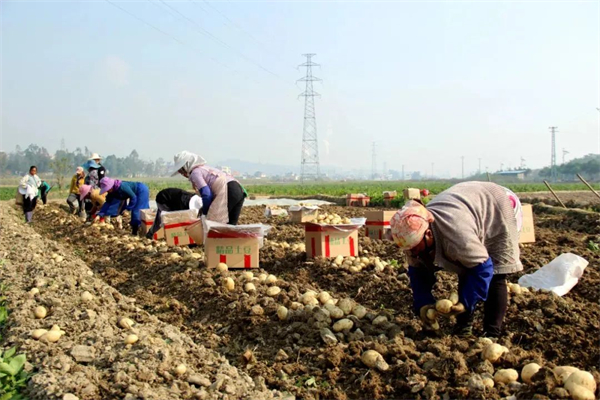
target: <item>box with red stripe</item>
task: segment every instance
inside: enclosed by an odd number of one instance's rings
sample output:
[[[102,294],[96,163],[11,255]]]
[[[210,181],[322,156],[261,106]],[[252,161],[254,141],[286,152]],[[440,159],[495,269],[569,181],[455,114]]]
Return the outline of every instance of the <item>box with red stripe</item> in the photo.
[[[346,199],[346,206],[349,206],[364,207],[368,206],[370,202],[370,197],[364,194],[347,194]]]
[[[144,209],[140,211],[140,215],[141,223],[139,232],[140,236],[144,237],[153,224],[156,216],[157,210],[153,209]],[[153,240],[164,239],[164,231],[162,228],[155,232],[153,236]]]
[[[391,236],[390,221],[396,211],[367,211],[365,215],[367,219],[365,226],[365,235],[371,239],[384,240],[391,240]]]
[[[358,229],[365,223],[365,218],[360,219],[353,219],[351,225],[333,225],[319,224],[308,222],[305,226],[305,245],[308,258],[322,257],[353,256],[358,255]]]
[[[227,264],[229,268],[241,268],[246,269],[259,268],[259,249],[261,245],[263,234],[263,227],[254,225],[246,226],[242,225],[240,226],[220,226],[217,228],[209,228],[204,245],[205,247],[205,261],[207,268],[215,268],[219,263],[223,263]]]
[[[164,234],[168,246],[183,246],[197,243],[189,236],[186,228],[198,221],[199,219],[197,218],[198,210],[181,210],[183,211],[161,212],[161,216],[164,229]]]

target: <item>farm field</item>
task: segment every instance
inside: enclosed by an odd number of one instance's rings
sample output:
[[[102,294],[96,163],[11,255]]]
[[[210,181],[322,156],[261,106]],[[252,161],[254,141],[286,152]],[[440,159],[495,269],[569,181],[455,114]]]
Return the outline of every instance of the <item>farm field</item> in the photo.
[[[82,399],[128,398],[169,399],[235,399],[239,398],[324,399],[498,399],[513,395],[518,399],[570,398],[550,370],[557,365],[570,365],[589,371],[599,383],[600,347],[597,340],[600,329],[600,253],[595,245],[600,242],[600,220],[597,213],[554,213],[543,207],[535,207],[536,243],[521,248],[525,272],[510,276],[511,283],[568,251],[579,255],[591,262],[579,283],[564,298],[545,292],[511,294],[504,336],[497,341],[511,351],[494,364],[482,360],[483,342],[478,338],[461,338],[450,334],[451,323],[443,323],[440,334],[425,333],[411,311],[411,294],[403,256],[391,242],[373,241],[360,234],[360,256],[379,257],[389,264],[378,270],[371,264],[359,271],[332,265],[331,260],[307,260],[303,249],[304,229],[283,219],[267,220],[261,207],[244,207],[241,223],[263,222],[273,226],[261,253],[261,269],[253,271],[255,278],[261,273],[276,275],[277,281],[269,284],[254,280],[256,290],[244,291],[248,279],[241,270],[221,272],[204,268],[202,248],[176,248],[128,235],[128,230],[90,228],[66,213],[63,205],[51,204],[36,211],[33,228],[22,226],[20,213],[5,202],[0,203],[4,258],[17,268],[0,270],[0,280],[15,282],[7,295],[16,311],[6,338],[33,356],[31,364],[44,370],[29,383],[34,398],[60,398],[68,390]],[[324,341],[320,330],[336,321],[319,310],[291,310],[302,294],[310,290],[366,308],[364,317],[348,316],[354,326]],[[543,366],[531,384],[497,384],[492,388],[473,387],[468,378],[510,367],[518,370],[531,361]],[[67,336],[53,346],[28,339],[29,330],[58,323]],[[121,343],[127,332],[116,324],[122,315],[134,319],[139,342],[128,348]],[[385,371],[368,368],[360,359],[365,350],[378,350],[390,367]],[[440,298],[456,287],[456,277],[442,272],[435,291]],[[96,356],[92,361],[76,362],[69,355],[75,345],[91,347]],[[350,217],[363,216],[364,208],[328,206],[326,211]],[[46,321],[34,320],[27,310],[44,303],[51,311]],[[233,279],[236,287],[229,292],[220,283],[225,276]],[[85,289],[94,299],[84,303],[78,296]],[[281,305],[290,310],[283,321],[277,314]],[[282,292],[269,297],[267,289],[277,285]],[[474,332],[481,333],[481,316],[478,311]],[[180,362],[188,367],[181,375],[173,372]],[[39,287],[40,294],[30,298],[26,293],[33,287]],[[13,241],[29,240],[25,251]],[[65,257],[61,262],[52,261],[51,252]],[[76,377],[86,385],[75,385]]]
[[[250,196],[296,196],[301,197],[318,195],[335,196],[344,196],[349,193],[364,193],[372,197],[372,204],[382,205],[383,199],[383,191],[397,191],[400,197],[403,189],[409,187],[416,187],[422,189],[428,189],[432,194],[436,194],[452,186],[455,182],[407,181],[377,181],[355,182],[331,182],[316,184],[307,183],[303,185],[299,183],[257,183],[257,181],[243,181],[242,183],[248,192]],[[164,188],[175,187],[191,191],[191,184],[186,179],[136,178],[131,178],[132,181],[138,179],[148,185],[152,197]],[[543,192],[548,192],[546,186],[542,183],[500,183],[516,193]],[[13,199],[17,182],[4,179],[0,185],[0,200]],[[587,187],[581,183],[557,183],[551,185],[555,191],[579,191],[591,193]],[[55,187],[50,193],[50,199],[66,198],[68,194],[66,189],[59,190]],[[591,184],[595,189],[600,190],[600,184]],[[400,204],[401,199],[399,198],[396,203]]]

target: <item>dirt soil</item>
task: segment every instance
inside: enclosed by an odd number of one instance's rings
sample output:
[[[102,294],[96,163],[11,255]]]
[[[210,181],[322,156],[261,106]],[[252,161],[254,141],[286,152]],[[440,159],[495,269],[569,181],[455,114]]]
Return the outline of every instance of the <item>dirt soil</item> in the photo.
[[[55,203],[36,211],[33,228],[42,236],[35,236],[17,220],[16,213],[3,204],[4,219],[19,242],[10,245],[4,231],[2,236],[12,272],[3,267],[2,278],[14,280],[21,291],[15,294],[20,317],[14,342],[43,357],[54,359],[53,354],[68,354],[67,344],[103,340],[103,356],[84,366],[69,360],[75,371],[95,370],[95,398],[117,398],[126,393],[134,398],[151,398],[149,392],[128,391],[129,383],[118,384],[118,376],[124,373],[139,387],[138,369],[144,369],[149,391],[164,390],[165,398],[194,398],[195,384],[169,373],[179,361],[211,381],[218,381],[218,367],[239,375],[245,386],[228,391],[225,383],[218,394],[232,398],[264,398],[290,393],[301,399],[497,399],[511,395],[521,399],[561,398],[565,394],[545,367],[537,374],[534,384],[497,384],[494,388],[481,390],[466,383],[474,373],[491,373],[500,368],[520,368],[532,361],[549,368],[559,365],[572,365],[592,372],[599,382],[600,347],[597,340],[600,332],[600,252],[591,250],[588,242],[600,243],[599,215],[535,214],[537,243],[522,247],[523,273],[531,273],[564,252],[574,252],[591,262],[577,286],[563,298],[539,291],[511,297],[503,337],[497,341],[511,350],[495,365],[481,361],[482,343],[477,337],[464,339],[450,334],[453,321],[443,322],[440,333],[425,332],[411,310],[412,297],[403,256],[390,242],[369,240],[360,231],[360,256],[377,256],[390,263],[380,271],[372,265],[355,273],[324,259],[308,260],[300,245],[304,239],[303,227],[283,220],[266,220],[263,207],[245,207],[240,223],[263,222],[274,226],[261,253],[261,270],[253,271],[256,290],[244,291],[247,280],[242,271],[220,272],[204,268],[202,248],[175,248],[128,235],[128,230],[87,227]],[[293,309],[306,290],[327,291],[334,299],[351,299],[354,306],[360,304],[368,309],[365,317],[347,316],[353,327],[329,336],[321,333],[336,320],[318,308]],[[91,288],[100,301],[95,306],[96,313],[106,312],[111,331],[105,334],[84,322],[85,308],[76,295],[84,288]],[[68,332],[67,339],[50,349],[27,337],[31,329],[56,322]],[[115,325],[117,316],[125,312],[140,323],[143,334],[140,344],[127,349],[122,343],[124,333]],[[52,305],[55,297],[59,302],[50,322],[33,320],[27,313],[37,301]],[[382,354],[390,368],[383,373],[362,364],[360,355],[370,348]],[[456,286],[456,276],[441,272],[435,292],[441,297]],[[41,273],[49,298],[23,298]],[[364,208],[330,206],[325,210],[352,217],[363,216]],[[63,250],[67,265],[49,263],[49,254]],[[52,383],[53,393],[72,389],[66,378]],[[186,339],[165,343],[164,326]],[[278,276],[275,284],[261,283],[256,277],[262,272]],[[235,279],[234,291],[227,291],[220,283],[225,276]],[[31,363],[45,374],[53,367],[35,360]],[[278,319],[277,310],[282,305],[290,310],[286,320]],[[282,291],[273,297],[266,294],[268,288],[277,285]],[[481,332],[481,311],[476,312],[475,332]],[[148,352],[137,354],[134,362],[131,352],[141,346]],[[168,362],[160,358],[165,346],[170,349]],[[510,276],[510,282],[516,282],[521,273]],[[207,397],[216,393],[206,388]],[[88,276],[88,266],[95,276]]]

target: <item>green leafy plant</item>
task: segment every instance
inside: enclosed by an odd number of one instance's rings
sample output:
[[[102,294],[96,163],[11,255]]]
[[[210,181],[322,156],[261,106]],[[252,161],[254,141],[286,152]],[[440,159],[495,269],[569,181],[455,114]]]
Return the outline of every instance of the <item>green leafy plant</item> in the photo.
[[[27,399],[21,393],[26,386],[26,382],[30,378],[30,374],[23,369],[26,361],[25,353],[16,355],[16,348],[12,347],[4,352],[0,356],[0,400],[16,400]]]
[[[587,245],[587,248],[592,251],[595,252],[599,252],[600,250],[600,245],[591,240],[590,240]]]

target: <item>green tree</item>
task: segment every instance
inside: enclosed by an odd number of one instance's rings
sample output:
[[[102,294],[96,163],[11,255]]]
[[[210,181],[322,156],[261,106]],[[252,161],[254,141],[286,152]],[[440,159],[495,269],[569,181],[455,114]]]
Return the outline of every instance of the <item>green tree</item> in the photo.
[[[57,181],[57,184],[60,190],[65,186],[65,180],[69,175],[72,168],[68,158],[65,156],[57,157],[51,162],[50,167],[52,170]]]

